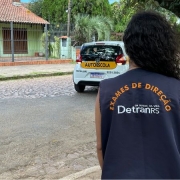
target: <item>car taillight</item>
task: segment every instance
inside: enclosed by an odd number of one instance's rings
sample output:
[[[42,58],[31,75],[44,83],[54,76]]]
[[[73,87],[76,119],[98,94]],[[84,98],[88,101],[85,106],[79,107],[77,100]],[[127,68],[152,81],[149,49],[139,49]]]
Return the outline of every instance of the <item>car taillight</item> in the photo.
[[[77,57],[76,62],[79,63],[77,62],[82,62],[82,56],[79,54]]]
[[[124,56],[122,55],[124,54],[119,54],[121,55],[118,55],[116,59],[116,63],[122,63],[120,64],[124,65],[126,64],[126,60]]]

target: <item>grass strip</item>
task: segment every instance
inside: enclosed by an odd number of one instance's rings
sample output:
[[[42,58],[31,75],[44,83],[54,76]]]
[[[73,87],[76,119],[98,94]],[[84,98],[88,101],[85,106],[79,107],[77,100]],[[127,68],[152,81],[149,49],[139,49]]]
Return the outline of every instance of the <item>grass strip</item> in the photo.
[[[33,73],[25,75],[17,75],[9,77],[4,76],[0,75],[0,81],[12,80],[23,79],[27,79],[36,78],[45,77],[58,76],[69,75],[73,73],[74,72],[60,72],[48,73],[38,72],[40,73],[36,72],[33,72]]]

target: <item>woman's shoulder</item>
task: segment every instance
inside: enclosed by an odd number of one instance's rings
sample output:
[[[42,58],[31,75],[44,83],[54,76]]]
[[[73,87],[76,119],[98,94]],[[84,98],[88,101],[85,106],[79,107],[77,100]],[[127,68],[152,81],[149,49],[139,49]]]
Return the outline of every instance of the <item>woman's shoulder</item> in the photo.
[[[111,88],[114,86],[120,85],[126,83],[139,81],[144,82],[152,82],[161,84],[165,84],[168,85],[168,84],[180,86],[180,80],[173,77],[166,76],[162,74],[150,71],[141,68],[137,68],[135,69],[129,70],[126,72],[113,78],[105,79],[101,81],[100,86],[103,87],[103,86]]]

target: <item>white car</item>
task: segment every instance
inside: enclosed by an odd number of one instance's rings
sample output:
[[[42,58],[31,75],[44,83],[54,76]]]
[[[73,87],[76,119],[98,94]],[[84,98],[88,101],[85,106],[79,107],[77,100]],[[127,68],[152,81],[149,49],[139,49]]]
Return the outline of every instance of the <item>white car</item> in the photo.
[[[94,42],[84,43],[81,47],[80,53],[76,60],[76,64],[74,69],[73,76],[74,87],[77,92],[83,92],[85,88],[85,86],[98,86],[101,80],[109,78],[112,78],[116,76],[124,73],[128,70],[129,66],[129,64],[126,60],[126,53],[124,47],[124,45],[122,41],[101,41],[97,42]]]

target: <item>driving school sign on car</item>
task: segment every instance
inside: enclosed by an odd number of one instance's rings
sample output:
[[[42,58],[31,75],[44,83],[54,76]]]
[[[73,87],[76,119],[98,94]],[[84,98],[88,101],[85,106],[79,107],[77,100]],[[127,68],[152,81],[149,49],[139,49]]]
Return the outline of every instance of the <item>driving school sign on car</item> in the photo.
[[[90,61],[86,62],[82,62],[81,64],[81,67],[87,69],[112,69],[116,68],[117,64],[114,62],[99,62]]]
[[[80,93],[84,91],[86,86],[99,86],[100,81],[104,79],[112,78],[124,73],[129,69],[129,64],[125,62],[127,62],[125,57],[127,56],[125,51],[124,44],[122,41],[100,41],[96,42],[89,42],[82,44],[79,55],[77,56],[76,63],[73,73],[73,81],[75,90]]]

